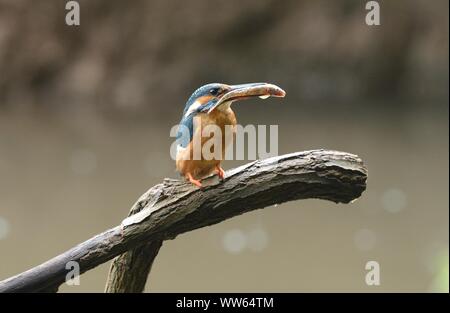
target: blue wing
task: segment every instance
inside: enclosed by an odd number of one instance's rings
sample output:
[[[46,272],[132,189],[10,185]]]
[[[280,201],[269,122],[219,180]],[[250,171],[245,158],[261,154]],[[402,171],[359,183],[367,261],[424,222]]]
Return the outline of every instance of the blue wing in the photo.
[[[192,141],[193,135],[193,120],[194,114],[190,114],[186,117],[183,117],[179,124],[179,126],[176,138],[178,145],[184,148],[186,148],[191,141]]]

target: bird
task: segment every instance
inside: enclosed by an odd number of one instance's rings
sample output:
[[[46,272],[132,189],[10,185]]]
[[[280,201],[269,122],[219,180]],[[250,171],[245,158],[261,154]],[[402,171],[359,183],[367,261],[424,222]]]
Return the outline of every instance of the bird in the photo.
[[[221,83],[209,83],[195,90],[186,102],[176,136],[176,169],[186,180],[199,187],[202,187],[201,180],[210,175],[216,173],[222,181],[225,177],[225,172],[221,166],[225,153],[225,149],[231,144],[235,137],[237,121],[236,116],[231,108],[231,104],[237,101],[259,97],[263,99],[270,97],[284,97],[286,93],[283,89],[273,84],[265,83],[250,83],[234,85],[230,85]],[[194,136],[201,134],[201,130],[210,125],[216,125],[221,131],[221,140],[222,148],[220,157],[216,156],[210,159],[206,158],[201,154],[199,158],[194,158],[194,147],[193,140]],[[201,148],[207,141],[211,139],[212,135],[205,136],[202,133],[200,143]],[[232,136],[226,136],[225,126],[230,126],[232,130]]]

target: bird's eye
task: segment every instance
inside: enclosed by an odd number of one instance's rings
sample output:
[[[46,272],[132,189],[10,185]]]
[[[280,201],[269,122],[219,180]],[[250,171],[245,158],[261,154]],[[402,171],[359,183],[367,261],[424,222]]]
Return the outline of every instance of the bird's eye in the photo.
[[[210,94],[214,96],[217,96],[219,94],[220,90],[220,88],[214,88],[210,90]]]

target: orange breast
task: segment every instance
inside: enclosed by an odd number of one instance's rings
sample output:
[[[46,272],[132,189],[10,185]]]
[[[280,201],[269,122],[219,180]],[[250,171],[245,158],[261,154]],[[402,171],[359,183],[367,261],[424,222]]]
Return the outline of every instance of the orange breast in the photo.
[[[233,142],[235,131],[235,127],[237,123],[234,112],[229,108],[222,111],[217,109],[208,114],[206,113],[201,113],[197,115],[201,121],[201,128],[202,130],[209,125],[217,125],[221,130],[221,134],[222,154],[221,158],[214,158],[210,160],[205,160],[202,154],[199,160],[194,160],[194,154],[192,141],[185,149],[180,150],[177,154],[176,167],[181,174],[185,176],[189,173],[196,179],[201,179],[211,174],[222,161],[224,159],[226,147]],[[208,135],[210,136],[201,137],[201,148],[206,143],[211,140],[213,134]],[[231,130],[230,136],[226,136],[226,125],[230,125],[229,129]],[[194,136],[199,137],[200,128],[194,129]]]

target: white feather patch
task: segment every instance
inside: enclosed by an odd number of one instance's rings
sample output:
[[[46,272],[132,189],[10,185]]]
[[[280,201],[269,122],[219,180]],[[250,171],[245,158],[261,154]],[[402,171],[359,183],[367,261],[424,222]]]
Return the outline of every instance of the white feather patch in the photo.
[[[197,110],[201,105],[202,107],[202,103],[198,100],[194,102],[189,108],[184,117],[186,117],[190,114]]]
[[[177,155],[180,153],[184,152],[187,148],[188,147],[183,148],[181,145],[177,145],[176,149]]]

